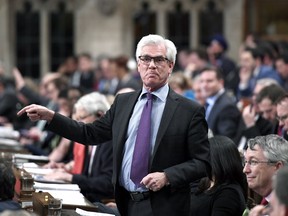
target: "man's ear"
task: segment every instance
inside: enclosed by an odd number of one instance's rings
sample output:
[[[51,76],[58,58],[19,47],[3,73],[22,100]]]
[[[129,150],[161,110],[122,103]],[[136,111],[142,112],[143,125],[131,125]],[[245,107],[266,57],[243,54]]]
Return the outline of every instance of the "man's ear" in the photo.
[[[284,167],[284,165],[282,161],[278,161],[276,164],[276,169],[278,170],[283,167]]]
[[[224,85],[224,79],[220,78],[222,79],[219,79],[219,81],[223,87]]]

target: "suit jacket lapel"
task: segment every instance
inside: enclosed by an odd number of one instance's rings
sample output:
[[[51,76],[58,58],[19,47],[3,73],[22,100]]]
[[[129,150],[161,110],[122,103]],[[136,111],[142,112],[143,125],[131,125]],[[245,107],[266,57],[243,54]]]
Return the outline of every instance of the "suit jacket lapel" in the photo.
[[[160,142],[166,131],[169,125],[173,115],[179,103],[179,95],[177,95],[174,91],[170,89],[168,95],[162,117],[160,125],[158,131],[157,135],[153,152],[152,157],[150,161],[150,165],[151,164],[153,160],[159,146]]]

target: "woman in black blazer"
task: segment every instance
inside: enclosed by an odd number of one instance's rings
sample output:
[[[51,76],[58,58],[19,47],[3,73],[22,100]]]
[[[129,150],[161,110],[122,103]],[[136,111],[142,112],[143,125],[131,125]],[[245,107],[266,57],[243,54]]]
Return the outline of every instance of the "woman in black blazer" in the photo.
[[[223,136],[216,136],[209,139],[210,144],[210,148],[212,172],[212,179],[204,178],[200,181],[198,189],[191,197],[191,216],[241,216],[245,209],[245,205],[247,196],[247,182],[245,176],[242,171],[243,168],[241,158],[235,143],[227,137]]]

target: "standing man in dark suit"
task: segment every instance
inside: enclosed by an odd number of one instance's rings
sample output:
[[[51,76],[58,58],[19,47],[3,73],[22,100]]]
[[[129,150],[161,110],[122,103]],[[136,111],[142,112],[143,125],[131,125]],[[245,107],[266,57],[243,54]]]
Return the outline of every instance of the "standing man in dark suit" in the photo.
[[[206,119],[209,127],[212,131],[214,135],[223,135],[228,137],[232,139],[236,143],[238,143],[238,135],[237,133],[239,124],[242,119],[241,114],[237,107],[235,102],[232,97],[225,92],[224,85],[224,81],[221,73],[219,69],[213,68],[205,68],[201,73],[200,77],[201,87],[206,98]]]
[[[18,116],[26,112],[31,121],[43,119],[49,120],[49,129],[77,142],[89,144],[100,143],[113,139],[113,175],[112,180],[115,186],[115,194],[117,205],[122,216],[153,216],[167,216],[189,215],[190,190],[189,183],[199,179],[210,172],[209,144],[207,138],[207,124],[205,120],[204,108],[196,103],[177,94],[168,87],[168,79],[175,64],[176,48],[172,42],[158,35],[149,35],[142,38],[137,46],[136,54],[138,70],[143,82],[143,88],[139,91],[118,95],[110,109],[102,118],[90,124],[84,124],[72,120],[41,106],[35,105],[28,106],[19,111]],[[137,167],[139,172],[141,164],[148,166],[145,174],[138,180],[134,180],[134,171],[132,164],[142,156],[134,157],[138,148],[138,126],[143,124],[141,114],[143,109],[150,106],[152,102],[151,125],[151,135],[148,142],[149,153]],[[148,132],[148,125],[147,130],[142,133]]]

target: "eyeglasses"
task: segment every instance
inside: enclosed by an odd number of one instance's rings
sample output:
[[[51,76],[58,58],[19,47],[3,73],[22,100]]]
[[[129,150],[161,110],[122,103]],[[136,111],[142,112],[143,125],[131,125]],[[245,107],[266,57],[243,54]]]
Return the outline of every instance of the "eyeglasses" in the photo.
[[[161,56],[151,57],[153,56],[144,55],[146,56],[140,56],[138,57],[144,64],[149,65],[153,59],[155,65],[157,66],[162,65],[167,61],[170,62],[170,60],[165,57]]]
[[[249,164],[251,166],[257,166],[259,164],[263,163],[270,164],[274,164],[278,162],[268,161],[262,161],[252,160],[248,161],[244,160],[245,161],[242,161],[243,168],[246,164]]]
[[[278,116],[275,118],[279,121],[284,121],[288,118],[288,114],[282,116]]]
[[[89,117],[93,115],[94,114],[88,114],[84,116],[80,116],[76,119],[79,121],[82,121]]]

